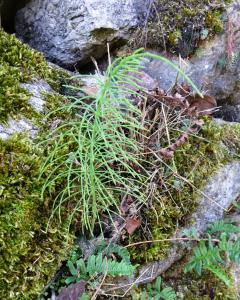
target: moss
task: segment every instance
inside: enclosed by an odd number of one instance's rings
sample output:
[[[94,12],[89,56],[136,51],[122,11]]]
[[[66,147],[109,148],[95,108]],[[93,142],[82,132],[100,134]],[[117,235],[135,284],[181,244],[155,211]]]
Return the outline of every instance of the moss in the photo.
[[[0,106],[1,113],[0,124],[10,117],[17,118],[24,116],[34,122],[39,128],[38,141],[31,141],[25,134],[17,134],[4,141],[0,139],[0,207],[1,211],[0,218],[0,253],[0,299],[35,299],[57,270],[62,260],[66,258],[73,241],[73,236],[67,231],[66,219],[61,223],[53,222],[50,230],[46,233],[46,228],[52,208],[49,204],[53,200],[50,194],[43,201],[41,197],[41,190],[44,179],[39,179],[40,167],[48,149],[42,149],[39,145],[46,137],[49,127],[44,114],[34,112],[28,102],[29,92],[21,88],[20,84],[34,78],[38,78],[46,80],[56,92],[52,94],[45,94],[45,112],[50,109],[58,108],[67,101],[64,97],[58,94],[62,78],[70,77],[63,73],[56,71],[49,67],[41,54],[22,44],[13,36],[0,30],[0,47],[1,51],[0,62]],[[50,117],[49,121],[68,116],[57,112],[54,117]]]
[[[98,41],[106,41],[109,36],[110,35],[115,33],[115,30],[110,28],[98,28],[100,29],[96,29],[91,32],[91,36]]]
[[[189,17],[193,17],[196,16],[197,12],[197,10],[195,9],[191,9],[187,7],[186,7],[184,8],[183,9],[183,16]]]
[[[21,43],[14,35],[9,35],[0,29],[0,73],[0,123],[7,121],[8,117],[18,118],[22,115],[29,117],[30,113],[34,114],[33,108],[27,104],[31,94],[27,90],[20,87],[20,84],[28,81],[33,78],[40,78],[45,80],[58,92],[61,77],[57,71],[49,67],[42,54]]]
[[[187,57],[192,54],[194,50],[196,50],[200,40],[201,40],[204,32],[208,32],[208,36],[214,35],[223,29],[223,23],[221,19],[221,15],[224,10],[224,5],[232,2],[228,0],[224,1],[218,0],[211,1],[211,7],[208,0],[201,1],[191,0],[178,1],[156,0],[150,9],[147,25],[143,28],[139,28],[136,32],[134,38],[129,42],[129,46],[134,48],[145,47],[158,50],[168,50],[174,53],[180,53],[182,57]]]
[[[240,124],[228,124],[224,126],[222,130],[222,141],[225,145],[227,148],[231,149],[232,153],[232,155],[236,155],[239,159],[240,153]]]
[[[174,157],[174,163],[171,168],[176,170],[177,174],[187,179],[191,183],[189,184],[173,176],[165,182],[169,190],[160,193],[157,203],[152,203],[152,206],[146,208],[142,214],[143,218],[142,223],[145,224],[146,230],[136,233],[130,238],[130,242],[134,242],[147,239],[154,240],[162,239],[171,237],[177,226],[185,226],[186,217],[197,208],[198,190],[202,188],[208,181],[210,176],[222,166],[233,159],[237,159],[240,151],[240,125],[235,125],[219,126],[206,117],[205,125],[197,137],[191,137],[183,146],[176,150]],[[130,253],[133,260],[139,263],[146,262],[163,258],[167,254],[170,244],[165,242],[165,243],[144,244],[130,249]],[[166,178],[169,173],[166,169]],[[229,152],[227,148],[232,149]]]
[[[223,31],[224,27],[223,22],[221,18],[221,13],[218,11],[214,11],[212,12],[208,12],[206,16],[206,26],[210,29],[215,33],[218,33]]]
[[[171,45],[176,45],[181,37],[181,32],[180,30],[176,30],[170,33],[169,34],[169,38],[168,36],[169,42]]]
[[[1,190],[1,200],[0,204],[1,210],[0,222],[1,234],[0,240],[1,246],[0,271],[1,277],[1,286],[0,295],[1,299],[36,299],[36,294],[44,287],[54,274],[60,262],[66,255],[72,242],[72,238],[68,235],[63,223],[58,229],[55,225],[52,232],[44,233],[49,216],[49,212],[43,201],[41,201],[41,192],[42,180],[38,180],[39,169],[42,159],[42,150],[35,146],[25,137],[18,134],[5,141],[0,141],[0,158],[1,172],[0,176]]]

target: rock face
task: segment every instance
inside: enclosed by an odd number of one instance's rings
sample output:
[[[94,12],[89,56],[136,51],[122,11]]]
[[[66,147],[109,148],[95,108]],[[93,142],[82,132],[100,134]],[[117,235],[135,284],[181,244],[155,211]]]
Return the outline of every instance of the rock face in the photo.
[[[12,118],[8,120],[7,124],[0,124],[0,139],[5,140],[7,139],[14,134],[18,133],[22,133],[24,132],[30,135],[30,137],[34,137],[38,131],[36,126],[33,125],[29,120],[25,118],[21,118],[20,120],[16,120]],[[27,83],[20,84],[21,87],[26,89],[30,92],[31,96],[29,100],[29,104],[33,107],[36,112],[42,112],[44,103],[44,97],[42,93],[47,92],[53,92],[52,88],[50,86],[46,81],[37,79],[39,80],[33,80]]]
[[[23,42],[27,43],[34,48],[44,53],[49,60],[65,67],[72,67],[79,63],[84,64],[93,56],[96,58],[100,57],[107,52],[106,44],[110,43],[111,46],[117,44],[122,43],[130,37],[131,31],[139,25],[142,13],[144,13],[145,5],[144,0],[108,0],[104,1],[94,0],[33,0],[22,9],[17,12],[16,19],[16,34]]]
[[[174,62],[180,65],[196,84],[209,94],[216,97],[219,105],[222,105],[226,100],[228,104],[240,104],[240,33],[240,0],[234,0],[228,7],[223,17],[224,17],[225,28],[223,33],[218,35],[211,40],[206,40],[200,47],[195,55],[191,58],[184,60],[179,59],[179,57],[169,57]],[[167,90],[172,85],[173,79],[177,77],[176,72],[169,66],[159,61],[153,60],[146,64],[146,71],[149,75],[158,80],[160,87]]]

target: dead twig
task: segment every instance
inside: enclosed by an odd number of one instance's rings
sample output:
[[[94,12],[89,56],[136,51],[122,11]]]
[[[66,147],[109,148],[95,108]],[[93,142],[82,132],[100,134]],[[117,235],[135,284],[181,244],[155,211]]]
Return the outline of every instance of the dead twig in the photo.
[[[182,241],[200,241],[200,240],[204,241],[208,241],[210,239],[203,238],[205,239],[198,238],[200,239],[192,238],[167,238],[169,239],[153,240],[143,241],[129,244],[129,245],[124,246],[124,248],[127,248],[143,244],[152,243],[157,243],[169,241],[169,242]],[[218,239],[212,239],[213,242],[219,243],[221,241]]]

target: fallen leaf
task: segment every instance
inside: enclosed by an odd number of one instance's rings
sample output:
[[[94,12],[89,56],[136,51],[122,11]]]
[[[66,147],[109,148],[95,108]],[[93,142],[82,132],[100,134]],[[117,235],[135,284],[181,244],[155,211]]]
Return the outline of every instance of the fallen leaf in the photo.
[[[77,283],[72,284],[67,287],[62,289],[60,293],[56,298],[56,300],[77,300],[82,296],[85,291],[85,285],[86,285],[85,281],[81,280],[83,281],[81,281]]]
[[[202,98],[198,95],[194,95],[196,96],[189,96],[186,98],[190,105],[190,107],[189,108],[193,110],[194,109],[198,116],[199,115],[210,115],[214,110],[217,106],[217,103],[214,97],[206,95]]]
[[[141,223],[139,219],[127,218],[126,221],[125,229],[126,229],[129,235],[132,235],[136,229],[140,227]]]

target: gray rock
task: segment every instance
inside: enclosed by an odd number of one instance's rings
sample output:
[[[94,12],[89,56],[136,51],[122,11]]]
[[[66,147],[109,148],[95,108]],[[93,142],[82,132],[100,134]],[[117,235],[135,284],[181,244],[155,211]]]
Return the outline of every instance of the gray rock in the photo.
[[[31,137],[35,137],[36,133],[37,133],[37,129],[30,121],[25,118],[23,118],[19,120],[9,119],[6,125],[0,125],[0,139],[5,140],[9,138],[14,134],[18,133],[22,133],[24,132],[29,133]]]
[[[236,122],[240,123],[240,105],[230,105],[224,104],[226,105],[223,105],[219,113],[218,112],[218,116],[223,118],[225,120],[232,122]]]
[[[0,127],[0,139],[5,140],[9,138],[14,134],[19,133],[28,133],[31,138],[35,137],[38,131],[38,128],[29,120],[25,118],[20,118],[22,119],[17,120],[10,118],[6,124],[1,124]],[[42,93],[45,92],[52,92],[52,88],[43,80],[33,80],[29,82],[24,84],[21,84],[21,88],[22,87],[28,90],[31,94],[31,96],[29,100],[29,104],[33,107],[35,111],[40,112],[43,110],[44,102],[44,97]]]
[[[50,86],[46,81],[42,80],[34,80],[30,81],[28,83],[20,84],[21,87],[27,89],[31,94],[31,96],[29,100],[30,105],[38,112],[41,112],[43,109],[44,104],[44,100],[43,93],[50,92],[52,92],[52,88]]]
[[[224,166],[217,172],[202,191],[198,203],[199,203],[197,211],[191,215],[192,225],[187,226],[178,232],[172,239],[180,238],[185,235],[185,230],[193,230],[200,233],[205,231],[209,224],[217,221],[223,218],[224,212],[240,194],[240,162],[236,161]],[[151,281],[155,278],[163,273],[173,265],[177,261],[181,259],[186,252],[188,246],[185,242],[177,241],[169,251],[167,258],[163,260],[150,263],[141,268],[140,273],[140,283],[143,283]]]
[[[216,36],[213,39],[203,42],[195,55],[187,60],[183,60],[178,57],[173,56],[168,58],[181,67],[201,89],[211,95],[216,97],[220,105],[227,101],[229,103],[236,104],[240,104],[240,22],[240,0],[234,0],[228,7],[224,15],[225,29],[223,33]],[[171,67],[160,61],[150,60],[146,65],[146,72],[158,81],[161,88],[165,89],[169,89],[174,82],[177,74]],[[229,51],[233,54],[231,59],[227,59],[228,51]],[[229,48],[231,41],[234,44],[232,52]]]
[[[240,162],[235,161],[222,167],[210,181],[201,193],[201,197],[198,202],[198,207],[197,211],[193,214],[191,218],[194,223],[189,229],[195,229],[198,233],[204,232],[209,224],[217,221],[223,218],[224,213],[235,199],[240,195]]]
[[[107,52],[106,44],[108,43],[112,46],[128,40],[133,29],[139,25],[142,13],[144,14],[146,4],[144,0],[107,0],[103,1],[97,0],[33,0],[22,9],[17,12],[16,19],[16,35],[24,42],[44,53],[47,58],[51,61],[66,67],[72,67],[79,63],[87,63],[92,55],[97,59]]]

